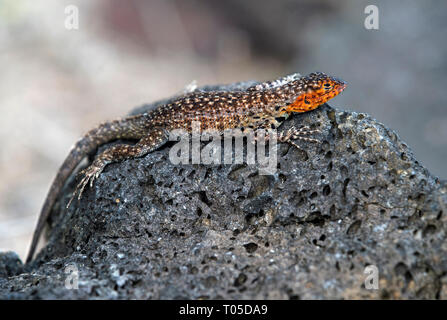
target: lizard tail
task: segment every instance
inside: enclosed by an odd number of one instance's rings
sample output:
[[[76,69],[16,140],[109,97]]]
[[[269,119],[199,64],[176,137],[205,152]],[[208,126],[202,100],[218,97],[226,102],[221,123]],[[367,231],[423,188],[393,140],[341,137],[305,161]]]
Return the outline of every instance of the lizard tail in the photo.
[[[26,263],[30,262],[33,257],[42,231],[48,218],[52,208],[57,198],[59,192],[63,186],[66,180],[80,162],[89,152],[94,150],[93,146],[90,140],[81,139],[72,149],[64,162],[60,168],[48,192],[37,223],[33,236],[31,244],[26,261]]]
[[[119,120],[117,120],[105,123],[91,130],[78,141],[71,150],[69,154],[62,165],[53,181],[42,208],[38,220],[33,236],[30,248],[27,255],[26,264],[32,260],[41,234],[44,228],[46,222],[62,188],[69,177],[84,157],[96,150],[99,145],[121,138],[138,138],[138,132],[135,131],[135,127],[129,126],[129,120],[133,119],[137,122],[141,121],[141,115],[140,115]]]

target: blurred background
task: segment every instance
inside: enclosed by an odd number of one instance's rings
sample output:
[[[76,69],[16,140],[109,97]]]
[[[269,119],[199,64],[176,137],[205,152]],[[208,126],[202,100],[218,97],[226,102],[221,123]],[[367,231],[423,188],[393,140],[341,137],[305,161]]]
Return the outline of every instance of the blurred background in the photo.
[[[117,0],[0,0],[0,251],[14,250],[23,258],[26,254],[42,203],[57,170],[73,144],[83,133],[100,122],[123,116],[134,107],[179,93],[194,80],[200,85],[249,80],[268,80],[295,72],[305,73],[320,71],[342,78],[349,83],[348,89],[329,103],[335,107],[368,113],[398,133],[411,147],[420,163],[441,179],[447,179],[447,97],[446,93],[447,59],[447,1],[303,0],[264,1],[256,0],[243,1]],[[379,30],[367,30],[364,26],[366,6],[373,4],[379,8]],[[65,22],[72,12],[65,9],[72,4],[78,9],[79,29],[66,29]]]

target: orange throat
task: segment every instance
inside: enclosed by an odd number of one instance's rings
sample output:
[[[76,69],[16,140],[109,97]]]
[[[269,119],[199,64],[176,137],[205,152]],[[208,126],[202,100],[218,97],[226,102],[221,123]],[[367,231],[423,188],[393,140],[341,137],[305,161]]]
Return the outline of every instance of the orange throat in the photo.
[[[286,112],[296,112],[298,113],[307,112],[315,109],[333,98],[338,95],[346,88],[346,84],[343,83],[336,86],[330,91],[326,91],[323,89],[314,90],[310,92],[303,93],[296,98],[294,102],[287,106]]]
[[[324,102],[320,103],[316,98],[315,96],[312,100],[312,96],[309,97],[308,95],[304,94],[302,94],[291,104],[287,107],[286,111],[289,112],[299,112],[297,113],[307,112],[315,109]]]

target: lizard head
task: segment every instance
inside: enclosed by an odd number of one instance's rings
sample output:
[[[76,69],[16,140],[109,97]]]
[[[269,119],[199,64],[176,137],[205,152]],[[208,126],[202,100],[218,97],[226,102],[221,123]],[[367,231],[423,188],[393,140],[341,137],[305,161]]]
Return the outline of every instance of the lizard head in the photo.
[[[346,88],[347,84],[342,80],[332,77],[320,72],[316,72],[303,77],[295,81],[296,83],[294,84],[297,96],[291,104],[287,106],[287,112],[305,112],[310,111],[338,95]]]

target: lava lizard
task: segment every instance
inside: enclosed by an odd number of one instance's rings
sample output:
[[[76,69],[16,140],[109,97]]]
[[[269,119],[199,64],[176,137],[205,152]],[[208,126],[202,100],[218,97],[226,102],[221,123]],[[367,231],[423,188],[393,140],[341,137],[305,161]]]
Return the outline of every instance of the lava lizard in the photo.
[[[227,129],[274,129],[280,126],[284,120],[294,112],[300,113],[310,111],[336,96],[346,88],[346,82],[320,72],[316,72],[305,76],[294,74],[272,81],[261,83],[240,91],[194,91],[156,109],[146,113],[104,123],[91,130],[75,144],[60,168],[50,188],[40,213],[26,262],[32,260],[39,239],[52,208],[60,192],[66,181],[81,161],[100,146],[117,139],[126,139],[139,141],[134,145],[121,144],[110,147],[96,157],[92,164],[81,172],[82,179],[77,186],[72,198],[77,194],[80,200],[84,188],[89,184],[93,185],[94,179],[98,177],[107,164],[142,156],[155,150],[169,141],[169,133],[175,129],[182,129],[191,133],[193,120],[200,122],[200,130],[217,130],[222,133]],[[297,129],[293,128],[278,134],[277,141],[290,143],[299,148],[291,139],[317,140],[305,137],[305,136],[318,131],[305,127]]]

